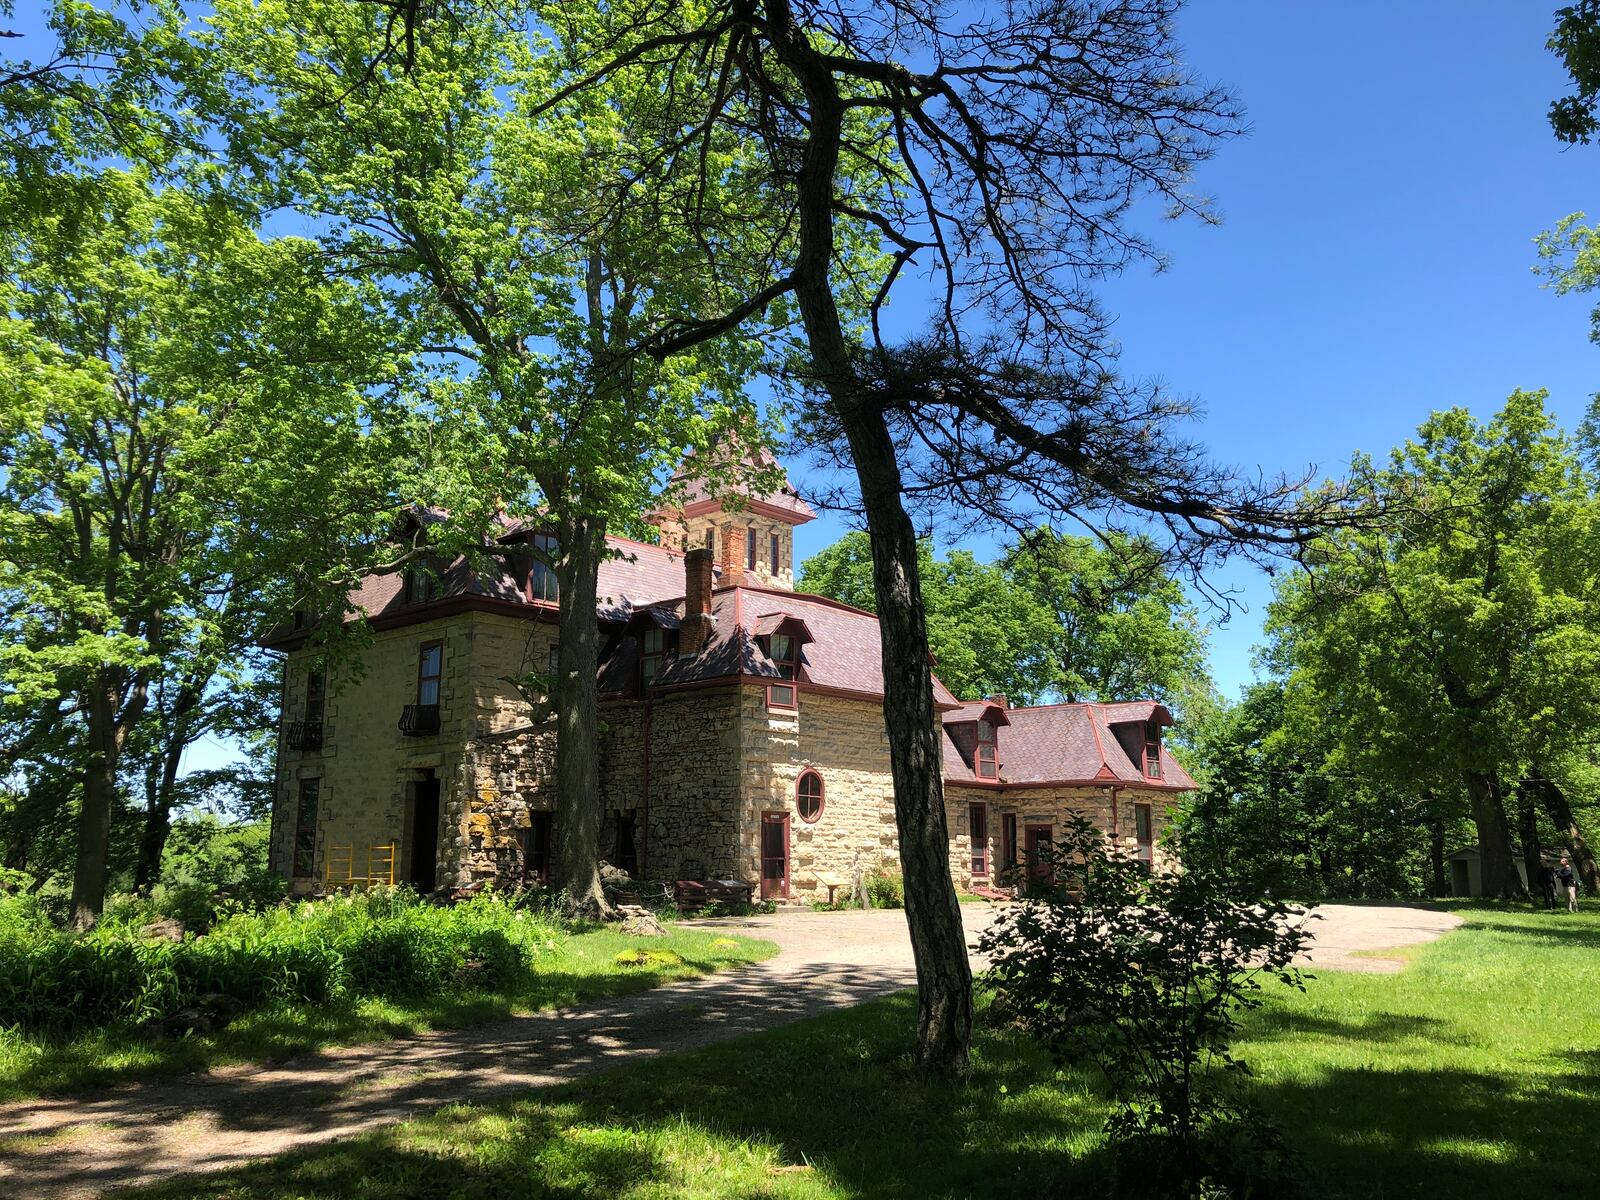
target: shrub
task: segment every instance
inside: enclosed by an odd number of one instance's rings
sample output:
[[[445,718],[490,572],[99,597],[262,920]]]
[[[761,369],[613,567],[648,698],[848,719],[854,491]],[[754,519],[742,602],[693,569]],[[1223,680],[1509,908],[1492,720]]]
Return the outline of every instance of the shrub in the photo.
[[[1249,1069],[1229,1052],[1244,1010],[1259,1006],[1262,976],[1303,988],[1299,972],[1289,965],[1308,938],[1297,911],[1280,902],[1238,902],[1223,882],[1204,870],[1148,874],[1140,863],[1114,846],[1084,817],[1064,824],[1048,857],[1054,880],[1040,899],[1003,911],[979,942],[992,964],[983,981],[996,992],[996,1008],[1043,1042],[1059,1062],[1090,1061],[1104,1071],[1117,1105],[1106,1125],[1124,1191],[1188,1197],[1203,1185],[1246,1194],[1285,1194],[1289,1173],[1275,1132],[1245,1110],[1241,1084]]]
[[[902,873],[898,865],[890,861],[885,861],[863,875],[863,886],[870,907],[896,909],[904,907],[904,885]]]
[[[244,1009],[280,1001],[320,1003],[346,995],[426,995],[459,986],[513,988],[560,938],[560,927],[548,917],[523,910],[490,892],[453,907],[430,907],[405,888],[376,890],[253,913],[237,903],[224,904],[209,933],[176,942],[141,938],[137,932],[150,902],[126,905],[115,919],[79,936],[57,930],[31,898],[0,899],[0,1011],[6,1024],[25,1030],[56,1033],[119,1023],[137,1024],[167,1017],[207,995],[223,995]]]

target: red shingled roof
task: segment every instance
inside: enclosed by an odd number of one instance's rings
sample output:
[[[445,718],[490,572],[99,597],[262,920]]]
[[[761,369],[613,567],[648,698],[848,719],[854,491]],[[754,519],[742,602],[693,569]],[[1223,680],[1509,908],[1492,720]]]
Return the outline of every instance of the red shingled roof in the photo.
[[[1192,790],[1196,785],[1163,743],[1161,751],[1162,779],[1147,779],[1116,733],[1119,726],[1141,727],[1152,719],[1163,726],[1173,723],[1169,710],[1153,701],[1104,704],[1081,703],[1008,708],[1009,727],[999,735],[1000,785],[1060,785],[1125,784],[1172,790]],[[947,727],[943,745],[945,779],[952,782],[979,782]],[[946,726],[963,719],[971,704],[943,716]],[[1142,748],[1142,730],[1136,742]]]
[[[656,678],[657,687],[696,684],[740,676],[780,678],[778,669],[763,650],[759,639],[779,623],[775,618],[788,618],[802,623],[811,640],[801,639],[802,684],[879,698],[883,692],[880,636],[876,616],[826,597],[748,586],[735,586],[714,591],[712,599],[713,630],[700,654],[677,659]],[[621,637],[602,670],[601,692],[624,695],[632,690],[630,670],[637,653],[631,638]],[[940,708],[956,706],[956,699],[935,676],[934,701]],[[654,606],[682,616],[684,602],[681,598]]]

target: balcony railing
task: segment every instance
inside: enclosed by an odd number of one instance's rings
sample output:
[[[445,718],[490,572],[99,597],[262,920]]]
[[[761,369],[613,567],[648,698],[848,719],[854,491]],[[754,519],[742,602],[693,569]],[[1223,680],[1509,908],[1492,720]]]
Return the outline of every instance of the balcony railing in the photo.
[[[436,704],[412,704],[404,707],[398,726],[400,732],[407,737],[418,737],[436,735],[440,729],[440,706]]]
[[[321,721],[298,720],[290,723],[287,736],[287,744],[290,749],[301,751],[312,751],[321,750],[323,743],[323,725]]]

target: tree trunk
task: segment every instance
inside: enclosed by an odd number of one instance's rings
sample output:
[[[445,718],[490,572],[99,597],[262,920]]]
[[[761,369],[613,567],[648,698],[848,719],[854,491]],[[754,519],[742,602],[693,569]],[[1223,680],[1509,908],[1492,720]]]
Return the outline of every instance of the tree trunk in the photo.
[[[860,408],[846,424],[867,514],[873,554],[875,599],[880,627],[884,683],[884,716],[890,744],[907,918],[919,983],[918,1042],[920,1060],[933,1067],[961,1069],[967,1064],[972,1022],[972,978],[961,911],[950,869],[950,847],[942,785],[941,732],[933,701],[928,641],[919,581],[915,532],[899,498],[899,472],[892,443],[880,414]]]
[[[1548,772],[1536,767],[1540,778],[1532,781],[1537,787],[1548,816],[1566,843],[1587,893],[1600,895],[1600,869],[1597,865],[1595,854],[1584,836],[1563,789],[1548,776]]]
[[[901,500],[901,480],[895,449],[881,410],[860,385],[828,278],[834,250],[833,203],[844,110],[835,79],[802,30],[796,28],[786,0],[769,0],[770,35],[775,48],[806,91],[812,113],[797,183],[800,218],[794,271],[795,291],[818,383],[825,389],[847,439],[856,467],[873,550],[875,595],[881,636],[885,722],[889,740],[908,923],[918,978],[918,1061],[934,1069],[963,1069],[968,1062],[972,1020],[971,974],[964,929],[949,864],[949,844],[942,789],[941,733],[933,706],[930,658],[918,573],[915,532]]]
[[[1445,836],[1443,822],[1436,818],[1432,818],[1427,821],[1429,837],[1429,853],[1432,878],[1431,896],[1442,897],[1448,895],[1448,888],[1445,871]]]
[[[1509,898],[1526,895],[1515,869],[1509,825],[1505,811],[1498,778],[1482,772],[1468,771],[1466,777],[1472,817],[1477,830],[1482,892],[1485,897]]]
[[[1518,835],[1521,846],[1527,889],[1531,894],[1540,889],[1542,862],[1538,837],[1537,810],[1530,783],[1525,780],[1518,784],[1515,790],[1515,799],[1518,817]]]
[[[136,890],[144,890],[154,885],[159,878],[162,858],[171,827],[171,813],[175,799],[177,774],[185,742],[176,739],[176,744],[165,747],[159,777],[147,784],[146,806],[135,870],[134,886]]]
[[[558,522],[559,545],[556,570],[559,587],[558,626],[558,665],[553,698],[556,710],[556,740],[555,883],[565,891],[570,913],[585,919],[607,919],[612,912],[604,897],[598,867],[598,842],[602,816],[599,783],[597,680],[599,636],[596,614],[599,563],[605,547],[605,520],[581,517]]]
[[[111,824],[117,788],[119,738],[116,729],[117,690],[104,680],[96,679],[88,698],[88,752],[84,770],[73,885],[71,894],[70,925],[74,930],[86,930],[94,925],[103,909],[107,881]]]

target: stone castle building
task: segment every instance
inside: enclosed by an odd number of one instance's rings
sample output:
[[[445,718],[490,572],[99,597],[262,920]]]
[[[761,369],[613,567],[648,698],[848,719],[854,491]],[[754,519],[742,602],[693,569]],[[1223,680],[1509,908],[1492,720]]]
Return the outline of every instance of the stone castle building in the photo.
[[[793,591],[793,530],[815,516],[786,480],[729,506],[690,483],[682,507],[654,515],[659,545],[613,537],[599,584],[602,835],[597,855],[641,879],[743,879],[767,899],[811,899],[898,854],[889,750],[883,722],[879,630],[873,615],[830,599]],[[553,834],[554,730],[530,724],[531,709],[512,681],[554,663],[555,576],[527,554],[505,556],[488,572],[461,559],[430,572],[369,577],[353,598],[372,630],[360,667],[329,678],[305,647],[305,630],[284,629],[267,643],[287,654],[270,860],[300,890],[389,872],[425,891],[483,880],[510,887],[547,878]],[[1195,786],[1162,743],[1170,713],[1154,701],[1012,707],[1003,696],[960,700],[934,680],[942,727],[951,866],[959,888],[985,891],[1017,876],[1070,812],[1082,813],[1150,862],[1178,795]],[[537,529],[506,521],[500,540],[508,546],[548,537]]]

